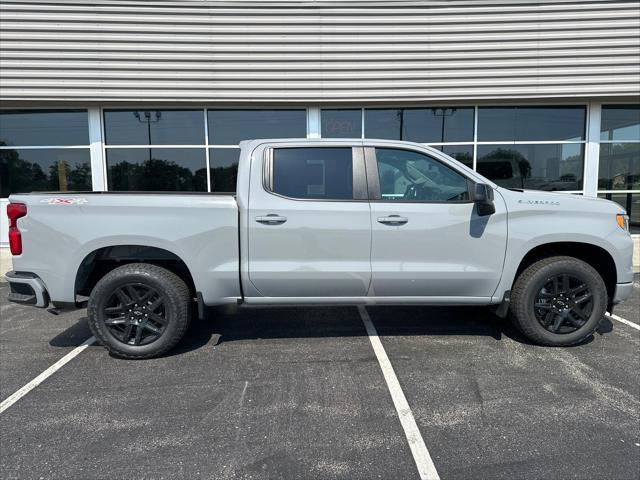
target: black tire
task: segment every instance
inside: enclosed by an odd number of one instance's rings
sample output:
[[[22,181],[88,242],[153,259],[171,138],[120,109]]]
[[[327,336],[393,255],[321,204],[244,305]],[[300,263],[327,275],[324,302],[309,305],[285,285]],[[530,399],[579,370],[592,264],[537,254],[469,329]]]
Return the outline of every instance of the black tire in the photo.
[[[516,328],[527,338],[537,344],[548,346],[566,346],[578,344],[593,334],[605,314],[608,298],[605,283],[597,271],[584,261],[568,256],[555,256],[539,260],[525,269],[516,280],[512,291],[510,308],[511,318]]]
[[[113,270],[100,279],[92,291],[88,303],[88,323],[96,339],[115,356],[127,359],[145,359],[159,356],[169,351],[181,340],[188,328],[190,321],[190,296],[188,287],[182,279],[170,271],[156,265],[140,263],[125,264]]]

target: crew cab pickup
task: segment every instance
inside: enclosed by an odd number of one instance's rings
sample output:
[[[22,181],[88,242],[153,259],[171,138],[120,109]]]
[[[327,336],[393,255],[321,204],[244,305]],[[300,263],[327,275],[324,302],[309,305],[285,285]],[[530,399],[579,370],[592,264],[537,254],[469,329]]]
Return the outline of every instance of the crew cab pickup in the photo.
[[[55,310],[88,306],[89,325],[98,340],[115,355],[126,358],[147,358],[167,352],[182,338],[194,313],[202,316],[205,306],[228,304],[255,305],[388,305],[490,305],[500,317],[509,315],[524,335],[538,344],[556,346],[580,343],[596,329],[606,310],[627,297],[632,290],[632,244],[625,211],[614,202],[574,195],[502,188],[438,150],[409,142],[357,139],[326,140],[278,139],[241,142],[236,194],[94,192],[11,194],[8,210],[14,271],[7,273],[11,301]]]

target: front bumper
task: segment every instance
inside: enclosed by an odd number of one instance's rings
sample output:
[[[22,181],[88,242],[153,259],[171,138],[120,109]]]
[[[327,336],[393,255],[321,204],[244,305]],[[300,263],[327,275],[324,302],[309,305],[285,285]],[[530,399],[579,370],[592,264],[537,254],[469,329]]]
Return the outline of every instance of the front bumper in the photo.
[[[612,304],[617,304],[622,302],[628,298],[631,294],[633,290],[633,282],[627,283],[617,283],[612,301]]]
[[[35,274],[28,272],[22,272],[10,271],[5,275],[10,287],[10,292],[7,299],[11,302],[43,308],[49,307],[50,299],[46,287],[40,278]]]

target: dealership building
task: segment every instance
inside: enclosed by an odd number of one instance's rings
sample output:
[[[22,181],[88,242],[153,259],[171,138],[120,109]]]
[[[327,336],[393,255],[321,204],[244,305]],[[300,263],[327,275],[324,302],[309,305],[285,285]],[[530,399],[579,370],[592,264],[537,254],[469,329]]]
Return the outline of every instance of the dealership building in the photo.
[[[606,198],[621,204],[630,215],[632,233],[640,237],[640,6],[638,1],[491,0],[327,1],[244,1],[2,0],[0,4],[0,200],[3,210],[10,193],[30,191],[233,191],[241,139],[277,137],[402,139],[431,145],[467,164],[500,185]],[[6,245],[6,217],[2,214],[2,245]]]

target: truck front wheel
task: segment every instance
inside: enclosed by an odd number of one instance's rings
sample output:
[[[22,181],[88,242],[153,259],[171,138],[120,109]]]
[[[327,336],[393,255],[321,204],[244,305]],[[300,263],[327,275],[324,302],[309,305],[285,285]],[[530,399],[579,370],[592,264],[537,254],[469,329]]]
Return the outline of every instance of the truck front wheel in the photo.
[[[132,263],[116,268],[104,276],[96,285],[91,293],[88,304],[88,313],[89,325],[96,338],[115,356],[130,359],[139,359],[156,357],[172,349],[183,337],[188,327],[190,319],[190,299],[189,290],[184,281],[169,270],[152,264]]]
[[[510,312],[515,326],[530,340],[538,344],[549,346],[565,346],[577,344],[589,337],[597,328],[606,310],[607,300],[607,291],[603,280],[596,270],[584,261],[569,256],[555,256],[542,259],[527,267],[517,279],[512,290]]]

